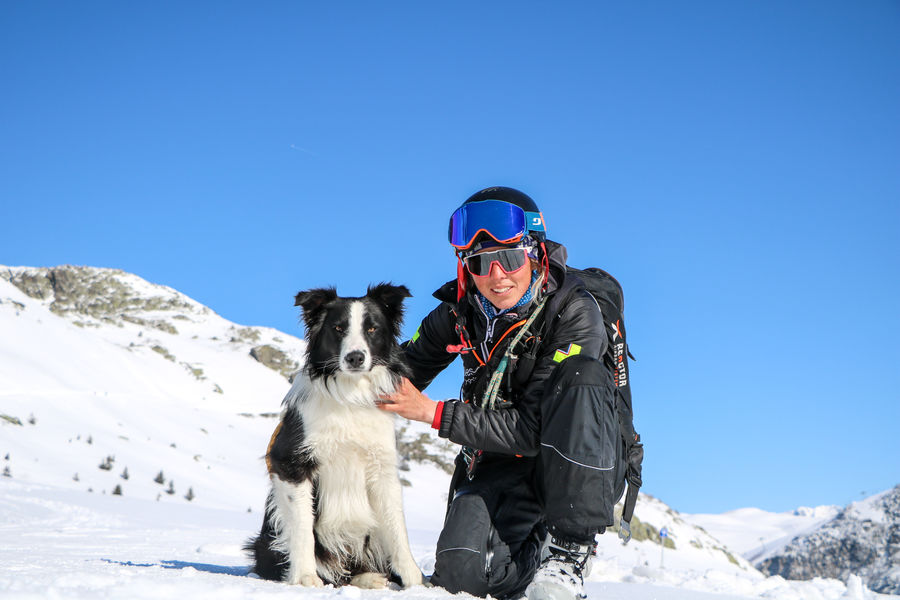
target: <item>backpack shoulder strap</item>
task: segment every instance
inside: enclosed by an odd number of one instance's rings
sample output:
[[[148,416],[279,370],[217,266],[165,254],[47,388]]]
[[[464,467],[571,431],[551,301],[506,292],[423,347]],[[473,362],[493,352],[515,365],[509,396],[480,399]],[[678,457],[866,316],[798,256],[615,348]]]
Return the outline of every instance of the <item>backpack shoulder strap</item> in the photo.
[[[492,375],[482,401],[481,406],[487,409],[492,409],[494,407],[502,379],[511,358],[515,361],[514,349],[519,343],[530,329],[537,318],[541,314],[546,303],[546,298],[542,298],[524,324],[520,329],[512,340],[507,346],[503,355]]]

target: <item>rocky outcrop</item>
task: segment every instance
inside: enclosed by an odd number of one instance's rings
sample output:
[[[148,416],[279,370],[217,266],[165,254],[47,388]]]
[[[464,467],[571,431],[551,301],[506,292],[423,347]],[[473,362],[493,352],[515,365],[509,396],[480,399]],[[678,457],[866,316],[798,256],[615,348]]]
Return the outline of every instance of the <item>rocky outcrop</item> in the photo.
[[[293,374],[299,369],[299,364],[293,360],[283,351],[273,346],[267,344],[254,347],[250,350],[250,356],[262,364],[282,374],[285,378],[290,379]]]
[[[52,312],[80,327],[101,328],[110,326],[137,328],[140,341],[131,342],[129,348],[146,347],[170,361],[180,363],[199,380],[206,379],[202,367],[184,359],[189,357],[177,356],[168,350],[170,340],[169,336],[196,337],[209,329],[201,324],[220,318],[208,308],[172,288],[151,283],[133,274],[116,269],[64,265],[55,267],[0,267],[0,278],[8,281],[29,297],[38,300]],[[228,329],[208,341],[247,348],[254,359],[288,379],[299,369],[303,354],[292,343],[285,343],[274,330],[256,327],[243,327],[221,320]],[[17,310],[24,310],[24,304],[13,302]],[[214,391],[222,392],[216,384]]]
[[[848,506],[832,520],[813,532],[793,539],[780,553],[765,560],[759,566],[760,570],[771,575],[779,575],[788,579],[810,580],[816,577],[833,578],[846,581],[850,575],[858,574],[869,589],[876,592],[895,594],[900,593],[900,484],[891,490]]]
[[[119,270],[66,265],[50,268],[17,269],[0,272],[0,276],[8,280],[28,296],[49,302],[50,310],[59,315],[79,315],[103,322],[118,323],[123,320],[145,325],[171,333],[177,332],[173,325],[159,319],[147,319],[139,315],[152,312],[190,312],[197,308],[176,292],[160,286],[156,286],[159,293],[150,294],[135,289],[127,280],[134,276]]]

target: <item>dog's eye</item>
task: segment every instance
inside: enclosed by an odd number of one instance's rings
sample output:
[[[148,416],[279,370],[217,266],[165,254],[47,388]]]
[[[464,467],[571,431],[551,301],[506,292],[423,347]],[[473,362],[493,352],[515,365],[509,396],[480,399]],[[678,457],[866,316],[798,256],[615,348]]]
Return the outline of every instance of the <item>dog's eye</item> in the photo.
[[[372,333],[376,333],[374,332],[378,329],[374,326],[368,328],[367,332],[371,334]]]
[[[343,328],[341,326],[337,325],[335,325],[334,328],[336,331],[341,332],[343,331]]]

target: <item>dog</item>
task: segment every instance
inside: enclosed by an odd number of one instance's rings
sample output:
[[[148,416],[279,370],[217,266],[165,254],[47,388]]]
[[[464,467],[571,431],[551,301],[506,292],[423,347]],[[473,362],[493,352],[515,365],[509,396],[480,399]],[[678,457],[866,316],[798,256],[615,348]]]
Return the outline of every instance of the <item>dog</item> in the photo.
[[[403,300],[411,295],[406,287],[384,283],[369,287],[364,298],[339,298],[334,288],[321,288],[297,293],[295,305],[301,307],[307,334],[306,362],[283,401],[283,412],[265,455],[271,483],[261,532],[244,546],[254,561],[253,570],[260,578],[316,587],[349,584],[364,588],[385,588],[390,582],[406,587],[422,583],[422,574],[410,551],[402,504],[393,416],[376,408],[380,395],[392,393],[402,377],[410,374],[397,340],[403,315]]]

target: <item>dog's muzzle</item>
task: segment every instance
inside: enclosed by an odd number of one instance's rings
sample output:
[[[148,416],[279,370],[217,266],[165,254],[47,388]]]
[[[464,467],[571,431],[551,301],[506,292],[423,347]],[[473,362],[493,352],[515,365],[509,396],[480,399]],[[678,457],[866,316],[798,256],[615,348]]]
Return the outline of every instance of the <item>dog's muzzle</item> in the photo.
[[[350,352],[342,358],[347,371],[359,371],[365,369],[366,361],[366,354],[358,350]]]

